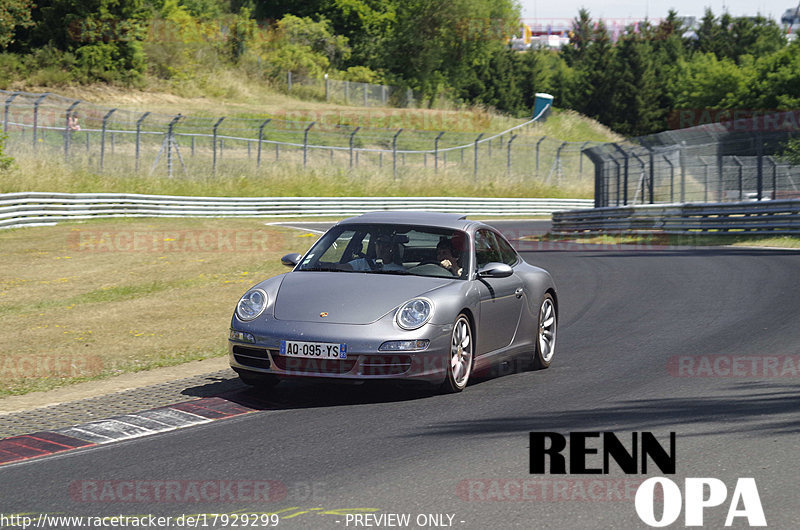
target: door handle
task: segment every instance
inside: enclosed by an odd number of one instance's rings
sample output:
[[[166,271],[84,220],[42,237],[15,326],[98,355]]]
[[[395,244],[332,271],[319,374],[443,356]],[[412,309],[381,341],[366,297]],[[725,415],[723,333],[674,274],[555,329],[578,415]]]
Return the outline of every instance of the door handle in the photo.
[[[523,294],[523,290],[524,291],[522,287],[515,289],[515,295],[517,298],[521,298]]]

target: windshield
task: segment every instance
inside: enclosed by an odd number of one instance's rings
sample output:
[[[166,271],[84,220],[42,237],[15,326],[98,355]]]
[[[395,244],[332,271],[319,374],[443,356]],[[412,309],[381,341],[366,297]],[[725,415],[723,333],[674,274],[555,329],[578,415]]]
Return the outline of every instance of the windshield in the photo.
[[[469,263],[468,238],[463,231],[430,227],[381,224],[347,224],[332,228],[314,245],[297,269],[301,271],[332,271],[424,276],[465,279],[467,275]]]

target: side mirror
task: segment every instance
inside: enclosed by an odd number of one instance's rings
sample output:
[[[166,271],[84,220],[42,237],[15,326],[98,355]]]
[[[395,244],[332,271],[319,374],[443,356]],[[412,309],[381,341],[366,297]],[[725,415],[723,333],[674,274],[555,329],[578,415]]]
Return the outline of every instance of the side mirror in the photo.
[[[282,264],[288,267],[294,267],[301,261],[302,255],[298,253],[291,253],[282,257],[281,260]]]
[[[507,264],[496,262],[489,262],[477,272],[478,278],[503,278],[513,275],[513,269]]]

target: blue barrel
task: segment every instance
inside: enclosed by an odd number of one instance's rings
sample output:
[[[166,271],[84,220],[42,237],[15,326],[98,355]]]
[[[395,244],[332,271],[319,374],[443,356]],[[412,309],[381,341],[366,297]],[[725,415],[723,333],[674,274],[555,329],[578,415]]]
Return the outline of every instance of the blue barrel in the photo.
[[[535,93],[535,101],[533,115],[532,119],[538,119],[538,121],[545,121],[549,115],[551,111],[553,100],[554,99],[552,95],[544,93]]]

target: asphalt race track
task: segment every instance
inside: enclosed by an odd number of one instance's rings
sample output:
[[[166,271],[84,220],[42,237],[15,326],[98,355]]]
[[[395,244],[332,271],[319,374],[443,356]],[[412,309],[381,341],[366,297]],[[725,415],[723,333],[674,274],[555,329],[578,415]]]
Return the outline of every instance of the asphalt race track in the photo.
[[[634,509],[633,495],[643,478],[664,475],[653,465],[646,475],[625,475],[612,460],[608,475],[529,475],[529,431],[612,431],[624,441],[634,432],[651,432],[666,445],[671,431],[676,433],[677,474],[667,476],[683,490],[685,477],[713,477],[725,482],[728,497],[720,506],[704,510],[704,527],[723,528],[737,478],[754,477],[769,528],[800,527],[798,480],[800,441],[800,252],[777,250],[717,249],[598,248],[576,245],[528,246],[523,258],[552,272],[559,289],[560,320],[556,356],[550,370],[531,372],[504,365],[476,380],[461,394],[440,396],[419,388],[283,383],[272,398],[283,406],[171,432],[0,467],[0,512],[84,515],[151,514],[162,515],[278,512],[281,528],[355,528],[398,519],[376,519],[380,515],[409,514],[411,526],[474,528],[647,528]],[[86,484],[96,487],[99,481],[134,482],[152,489],[163,481],[226,481],[244,489],[205,503],[181,489],[180,498],[124,497],[117,492],[86,494]],[[272,501],[251,501],[250,481],[273,481]],[[496,224],[511,234],[542,230],[543,224],[505,222]],[[746,517],[737,517],[733,528],[748,528]],[[373,515],[356,527],[355,513]],[[602,456],[591,455],[592,467],[602,467]],[[673,527],[684,526],[683,512]]]

